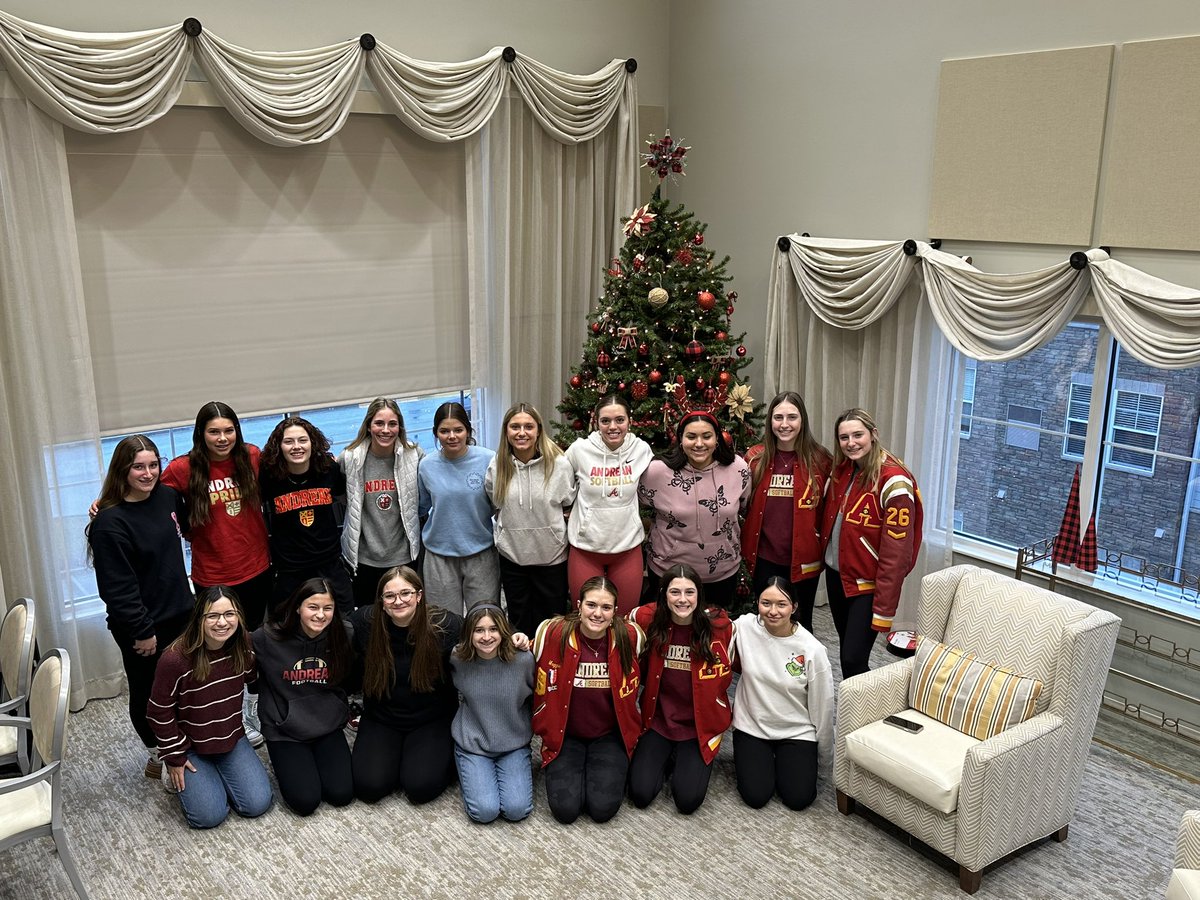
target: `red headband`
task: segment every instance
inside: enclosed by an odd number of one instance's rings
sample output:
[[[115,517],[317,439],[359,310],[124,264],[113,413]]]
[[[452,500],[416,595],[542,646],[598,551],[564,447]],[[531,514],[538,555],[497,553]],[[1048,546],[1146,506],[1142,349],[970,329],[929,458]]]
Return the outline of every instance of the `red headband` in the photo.
[[[716,418],[711,412],[700,410],[694,410],[686,413],[680,421],[684,421],[690,418],[697,417],[706,419],[712,424],[715,430],[720,431],[720,426]]]

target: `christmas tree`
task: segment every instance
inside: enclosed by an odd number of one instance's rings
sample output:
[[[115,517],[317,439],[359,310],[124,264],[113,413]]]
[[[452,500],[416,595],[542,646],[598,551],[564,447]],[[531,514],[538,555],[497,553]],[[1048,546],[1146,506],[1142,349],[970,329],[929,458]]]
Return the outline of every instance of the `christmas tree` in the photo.
[[[564,447],[592,427],[591,416],[597,400],[606,393],[618,392],[630,400],[633,431],[658,451],[673,444],[676,425],[689,411],[704,410],[714,415],[739,453],[759,440],[762,404],[755,404],[748,382],[738,375],[751,361],[742,334],[732,335],[730,324],[738,294],[726,290],[728,256],[718,259],[705,245],[706,223],[700,223],[681,205],[673,207],[661,195],[662,179],[682,175],[688,148],[674,141],[668,132],[662,139],[647,141],[650,150],[642,158],[661,180],[650,202],[633,211],[624,222],[625,243],[606,271],[603,294],[594,313],[589,316],[581,362],[572,368],[568,391],[558,408],[566,420],[557,427],[557,439]]]

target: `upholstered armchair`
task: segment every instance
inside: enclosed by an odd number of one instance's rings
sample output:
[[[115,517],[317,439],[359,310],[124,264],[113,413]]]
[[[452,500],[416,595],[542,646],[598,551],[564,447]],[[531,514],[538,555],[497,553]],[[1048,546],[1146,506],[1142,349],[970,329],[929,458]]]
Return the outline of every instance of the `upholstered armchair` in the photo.
[[[982,739],[943,723],[946,716],[923,714],[911,708],[909,687],[928,680],[931,659],[912,658],[842,681],[838,696],[834,778],[839,809],[849,815],[858,801],[960,865],[960,886],[970,894],[979,889],[983,868],[1022,847],[1051,835],[1064,841],[1075,809],[1079,787],[1120,622],[1117,617],[1086,604],[973,566],[957,566],[929,575],[922,582],[919,635],[971,654],[994,676],[992,693],[999,698],[1013,684],[1028,687],[1024,706],[999,733]],[[881,722],[894,713],[923,725],[922,733],[914,735]],[[960,669],[944,669],[943,685],[956,685]]]
[[[1167,900],[1200,900],[1200,810],[1191,810],[1184,813],[1176,841],[1175,867],[1170,880],[1166,896]]]

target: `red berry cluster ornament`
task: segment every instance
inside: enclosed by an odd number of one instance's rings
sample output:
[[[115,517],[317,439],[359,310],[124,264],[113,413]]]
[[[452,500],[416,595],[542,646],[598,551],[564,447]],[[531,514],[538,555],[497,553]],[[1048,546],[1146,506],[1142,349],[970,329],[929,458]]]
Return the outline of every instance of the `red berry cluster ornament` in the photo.
[[[682,174],[685,166],[684,156],[690,148],[675,141],[671,136],[668,130],[663,137],[655,141],[646,141],[650,152],[642,154],[645,166],[655,172],[661,180],[673,174],[677,175]]]
[[[648,385],[644,382],[640,380],[633,381],[631,388],[631,393],[633,398],[639,401],[645,399],[648,394]]]
[[[677,251],[674,255],[675,262],[683,266],[687,266],[691,264],[694,258],[692,253],[688,248],[684,247]]]

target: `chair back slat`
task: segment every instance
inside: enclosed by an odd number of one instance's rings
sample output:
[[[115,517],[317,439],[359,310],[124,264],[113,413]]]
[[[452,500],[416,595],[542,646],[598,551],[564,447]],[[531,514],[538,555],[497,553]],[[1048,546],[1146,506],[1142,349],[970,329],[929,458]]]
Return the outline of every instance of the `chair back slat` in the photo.
[[[48,652],[39,665],[34,677],[30,697],[30,714],[34,751],[34,767],[39,768],[43,765],[61,759],[65,750],[65,733],[70,691],[70,662],[68,653],[59,647]]]
[[[20,598],[7,612],[0,627],[0,695],[0,703],[28,695],[33,665],[35,634],[35,618],[33,601],[27,598]],[[23,714],[23,709],[18,709],[16,714]]]

